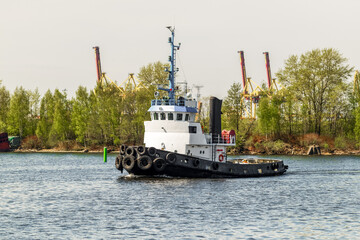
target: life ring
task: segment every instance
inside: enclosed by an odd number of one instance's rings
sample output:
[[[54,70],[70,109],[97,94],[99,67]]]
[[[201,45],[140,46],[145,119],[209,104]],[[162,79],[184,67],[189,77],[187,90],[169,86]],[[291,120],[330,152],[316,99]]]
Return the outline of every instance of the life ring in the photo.
[[[225,155],[221,154],[219,156],[219,161],[222,162],[224,161],[224,156]]]
[[[148,170],[152,165],[152,161],[150,157],[146,155],[142,156],[137,159],[137,166],[142,170]]]

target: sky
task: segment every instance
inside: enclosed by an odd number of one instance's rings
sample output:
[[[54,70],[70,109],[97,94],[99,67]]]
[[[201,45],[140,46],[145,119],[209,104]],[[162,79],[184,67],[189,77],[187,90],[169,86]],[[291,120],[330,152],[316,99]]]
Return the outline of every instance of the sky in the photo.
[[[264,51],[269,51],[272,75],[284,66],[285,60],[292,54],[298,55],[317,48],[335,48],[348,59],[348,63],[356,69],[360,69],[360,21],[359,17],[360,1],[356,0],[221,0],[185,0],[179,1],[166,0],[0,0],[0,79],[5,87],[12,92],[18,85],[30,90],[37,88],[41,94],[54,89],[66,90],[70,97],[74,96],[79,85],[92,89],[96,83],[96,67],[93,46],[100,46],[102,69],[111,79],[121,83],[126,79],[129,73],[138,74],[141,67],[153,62],[159,61],[166,63],[171,50],[168,41],[170,33],[166,26],[176,26],[176,42],[181,42],[177,65],[181,69],[177,76],[177,81],[188,81],[188,86],[199,85],[204,86],[201,90],[202,96],[225,97],[231,85],[236,82],[241,82],[240,58],[237,51],[244,50],[247,76],[259,85],[266,80],[266,73]]]

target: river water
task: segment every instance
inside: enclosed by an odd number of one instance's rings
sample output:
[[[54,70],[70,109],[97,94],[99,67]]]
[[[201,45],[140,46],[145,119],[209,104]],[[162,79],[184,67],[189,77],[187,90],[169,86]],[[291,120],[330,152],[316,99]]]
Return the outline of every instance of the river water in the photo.
[[[323,156],[319,157],[273,156],[267,158],[283,159],[290,168],[284,176],[259,178],[231,179],[130,178],[116,170],[114,166],[115,155],[109,155],[109,163],[103,163],[101,154],[68,154],[2,153],[0,157],[0,239],[185,239],[360,239],[360,157],[352,156]]]

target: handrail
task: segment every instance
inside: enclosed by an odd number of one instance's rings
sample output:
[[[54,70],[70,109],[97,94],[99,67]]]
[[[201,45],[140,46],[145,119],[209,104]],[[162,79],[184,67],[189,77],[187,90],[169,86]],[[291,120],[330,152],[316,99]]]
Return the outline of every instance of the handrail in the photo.
[[[210,133],[211,134],[206,134],[206,138],[207,144],[215,144],[230,145],[234,145],[236,142],[236,137],[234,136],[229,136],[229,138],[227,139],[224,138],[220,135],[213,135]]]
[[[178,100],[172,99],[155,99],[151,100],[151,106],[158,106],[163,105],[168,106],[166,105],[175,106],[186,106],[186,104],[185,104],[187,100],[185,99],[176,99]]]

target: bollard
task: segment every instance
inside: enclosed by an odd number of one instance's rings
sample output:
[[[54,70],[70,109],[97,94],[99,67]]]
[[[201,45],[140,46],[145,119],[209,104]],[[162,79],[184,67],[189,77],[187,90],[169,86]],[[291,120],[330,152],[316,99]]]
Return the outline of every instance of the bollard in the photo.
[[[107,161],[107,149],[108,148],[104,147],[104,153],[103,157],[104,159],[104,163],[108,162]]]

